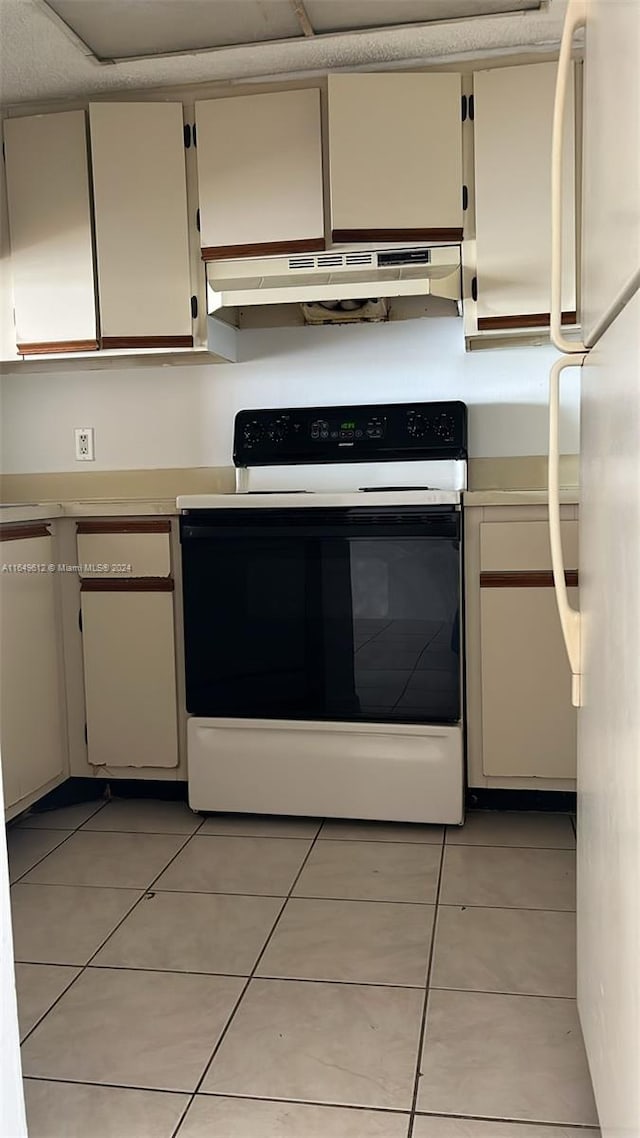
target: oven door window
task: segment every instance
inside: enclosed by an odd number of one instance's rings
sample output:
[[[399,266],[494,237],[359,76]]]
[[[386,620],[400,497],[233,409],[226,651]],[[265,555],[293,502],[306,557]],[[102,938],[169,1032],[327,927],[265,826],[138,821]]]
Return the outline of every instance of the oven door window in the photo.
[[[450,510],[445,523],[387,520],[381,515],[369,526],[353,519],[353,511],[331,511],[331,525],[309,524],[309,510],[298,525],[269,525],[262,510],[258,527],[229,525],[228,511],[221,528],[203,526],[199,536],[183,536],[184,599],[188,710],[196,715],[254,718],[421,723],[456,723],[460,717],[460,569],[459,516]]]

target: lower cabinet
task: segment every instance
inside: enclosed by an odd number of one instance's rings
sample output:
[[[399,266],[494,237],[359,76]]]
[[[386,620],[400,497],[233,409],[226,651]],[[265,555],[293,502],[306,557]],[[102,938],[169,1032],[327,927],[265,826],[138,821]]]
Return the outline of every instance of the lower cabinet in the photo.
[[[100,591],[101,581],[93,580],[91,591],[81,593],[81,601],[88,758],[90,765],[111,767],[174,767],[178,764],[175,657],[172,591]]]
[[[499,508],[467,511],[467,684],[469,785],[473,786],[567,788],[576,777],[577,715],[571,703],[571,678],[557,610],[551,567],[546,507],[504,508],[510,516],[501,521]],[[562,525],[566,578],[572,603],[577,607],[577,519],[566,515],[578,507],[566,507]]]
[[[493,776],[519,776],[574,779],[576,772],[576,713],[571,704],[571,682],[553,588],[549,587],[481,588],[483,770],[485,774]]]
[[[2,712],[0,732],[5,808],[9,816],[18,813],[67,776],[66,730],[58,616],[58,574],[46,568],[56,561],[54,541],[46,522],[8,524],[0,527],[0,548],[2,567],[0,579],[0,701]]]
[[[173,580],[170,567],[170,523],[166,521],[91,521],[78,523],[78,558],[81,568],[80,594],[86,722],[87,758],[91,767],[122,768],[175,768],[178,764],[178,742]]]

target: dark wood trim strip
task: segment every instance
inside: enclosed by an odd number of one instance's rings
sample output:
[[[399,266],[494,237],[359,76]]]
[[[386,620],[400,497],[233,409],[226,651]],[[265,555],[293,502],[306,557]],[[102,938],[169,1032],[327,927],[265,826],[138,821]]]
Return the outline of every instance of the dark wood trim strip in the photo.
[[[205,262],[224,259],[267,256],[320,251],[325,251],[326,243],[324,237],[315,238],[232,245],[203,247],[201,251],[201,259]]]
[[[550,313],[531,313],[507,316],[485,317],[478,318],[478,331],[517,328],[549,327],[550,323]],[[562,312],[561,323],[565,325],[575,324],[577,320],[577,312],[573,311]]]
[[[17,349],[20,354],[25,355],[32,355],[66,353],[77,352],[92,351],[97,350],[99,345],[97,340],[72,340],[68,341],[34,342],[25,342],[17,344]]]
[[[332,229],[332,242],[348,242],[413,241],[460,242],[463,238],[463,227],[441,228],[404,228],[356,229]]]
[[[480,588],[527,588],[554,587],[553,572],[545,570],[526,570],[524,571],[485,571],[480,573]],[[578,586],[578,570],[565,570],[565,580],[568,587]]]
[[[137,349],[164,348],[168,349],[177,348],[193,348],[193,335],[171,335],[169,336],[103,336],[101,340],[101,347],[106,350],[111,349]]]
[[[174,592],[174,580],[170,577],[163,578],[155,577],[129,577],[116,576],[112,577],[93,577],[81,579],[80,592]]]
[[[0,526],[0,541],[20,540],[20,539],[50,536],[50,531],[48,527],[48,523],[40,522],[25,522],[23,523],[7,523]]]
[[[124,534],[145,533],[171,533],[171,521],[159,520],[128,521],[119,519],[112,521],[105,520],[93,521],[81,521],[77,523],[76,530],[77,534],[109,534],[120,533]]]

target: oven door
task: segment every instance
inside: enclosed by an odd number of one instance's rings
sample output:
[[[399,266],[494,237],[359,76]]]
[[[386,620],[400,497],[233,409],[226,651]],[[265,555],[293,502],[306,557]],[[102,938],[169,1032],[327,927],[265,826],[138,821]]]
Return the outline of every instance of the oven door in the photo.
[[[264,508],[188,511],[181,517],[187,708],[192,715],[207,717],[453,724],[460,721],[460,510],[455,507]]]

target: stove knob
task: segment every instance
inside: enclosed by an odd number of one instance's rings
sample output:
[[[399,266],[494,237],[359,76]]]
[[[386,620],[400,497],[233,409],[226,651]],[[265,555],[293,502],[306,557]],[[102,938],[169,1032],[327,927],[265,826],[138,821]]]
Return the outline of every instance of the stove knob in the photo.
[[[410,437],[416,439],[422,439],[429,433],[430,427],[429,421],[419,412],[413,412],[409,418],[407,424],[407,430]]]
[[[264,425],[256,420],[245,423],[243,430],[243,440],[247,446],[253,446],[259,443],[264,437]]]

